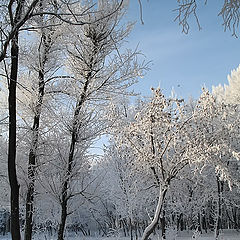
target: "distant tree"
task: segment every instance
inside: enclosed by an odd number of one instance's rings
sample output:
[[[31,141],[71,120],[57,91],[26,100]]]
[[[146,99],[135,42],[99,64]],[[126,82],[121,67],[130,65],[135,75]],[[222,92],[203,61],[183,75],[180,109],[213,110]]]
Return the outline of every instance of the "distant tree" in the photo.
[[[155,190],[156,186],[153,179],[150,174],[147,174],[139,169],[137,172],[134,163],[134,156],[130,148],[129,151],[126,146],[120,147],[112,142],[109,147],[105,150],[104,159],[104,163],[102,164],[106,170],[106,175],[102,185],[106,192],[108,198],[108,202],[114,206],[113,225],[110,227],[117,232],[123,231],[125,236],[129,236],[131,240],[142,234],[141,231],[145,226],[145,222],[147,219],[145,215],[145,209],[148,208],[150,212],[153,209],[150,207],[154,200],[150,197],[154,195],[148,190],[152,189]],[[108,184],[111,179],[111,185]]]
[[[111,136],[113,136],[109,142],[109,146],[104,150],[104,159],[103,164],[106,169],[106,180],[102,183],[109,197],[108,201],[114,205],[116,217],[118,223],[117,231],[122,230],[125,236],[130,236],[131,239],[136,238],[142,234],[142,230],[146,227],[147,218],[145,213],[147,208],[149,215],[153,210],[152,206],[156,200],[154,198],[158,184],[152,174],[151,170],[148,171],[136,166],[135,161],[136,156],[132,150],[131,146],[122,145],[117,141],[115,141],[115,137],[123,134],[122,130],[130,124],[128,123],[135,122],[135,116],[146,103],[147,102],[139,99],[134,105],[130,105],[126,99],[121,99],[119,98],[110,104],[110,112],[108,116],[113,122],[110,133]],[[109,187],[108,180],[111,179],[112,184]]]

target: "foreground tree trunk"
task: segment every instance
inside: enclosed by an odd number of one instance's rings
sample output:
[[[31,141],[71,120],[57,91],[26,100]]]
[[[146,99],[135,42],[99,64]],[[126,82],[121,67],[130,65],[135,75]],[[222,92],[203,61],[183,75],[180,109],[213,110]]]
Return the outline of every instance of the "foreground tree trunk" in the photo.
[[[61,221],[59,226],[58,235],[58,240],[63,240],[64,238],[64,232],[66,221],[67,215],[68,215],[67,211],[67,207],[68,201],[70,197],[68,193],[68,189],[70,180],[72,175],[72,164],[73,166],[75,148],[77,141],[78,135],[78,131],[81,124],[78,120],[79,115],[82,107],[85,101],[86,95],[86,94],[91,76],[91,73],[89,73],[83,89],[83,91],[80,97],[80,99],[77,103],[74,113],[72,133],[71,138],[71,142],[69,154],[68,158],[67,169],[66,175],[61,194]]]
[[[20,232],[19,215],[19,185],[17,180],[16,165],[16,86],[17,82],[18,64],[18,57],[19,53],[18,42],[18,34],[17,32],[11,42],[12,46],[11,47],[11,71],[9,85],[9,95],[8,99],[9,115],[9,134],[8,157],[8,172],[9,180],[11,191],[11,228],[12,240],[20,240],[21,238]]]
[[[68,200],[67,195],[68,183],[67,183],[68,181],[67,180],[64,184],[62,192],[62,196],[61,209],[61,221],[59,226],[58,235],[58,240],[63,240],[64,238],[64,232],[67,216],[67,206]]]
[[[70,180],[72,175],[72,169],[74,158],[75,147],[77,142],[78,135],[78,131],[81,124],[78,120],[79,115],[83,104],[84,104],[86,96],[86,92],[88,88],[89,82],[91,75],[91,73],[89,73],[83,89],[83,91],[80,97],[80,99],[77,103],[74,113],[73,124],[71,139],[70,151],[69,152],[67,167],[66,175],[61,194],[61,221],[59,226],[58,235],[58,240],[63,240],[64,238],[64,232],[66,221],[67,215],[68,215],[67,211],[67,207],[68,201],[70,197],[68,193],[68,189]]]
[[[11,70],[9,84],[9,95],[8,99],[9,117],[9,133],[8,156],[8,174],[11,192],[10,200],[11,202],[11,224],[10,222],[11,230],[12,240],[19,240],[21,239],[19,219],[19,185],[17,180],[16,165],[16,93],[18,68],[19,50],[18,42],[19,38],[18,30],[14,30],[21,20],[23,8],[26,0],[23,0],[18,2],[15,13],[14,18],[15,19],[11,18],[11,25],[13,34],[11,39]],[[8,7],[10,12],[13,18],[12,5],[14,1],[10,1]]]
[[[160,216],[163,206],[164,201],[168,188],[168,186],[160,186],[159,197],[156,209],[153,220],[152,221],[146,228],[144,231],[143,235],[141,239],[142,240],[148,240],[149,237],[154,230],[157,225],[160,218]]]

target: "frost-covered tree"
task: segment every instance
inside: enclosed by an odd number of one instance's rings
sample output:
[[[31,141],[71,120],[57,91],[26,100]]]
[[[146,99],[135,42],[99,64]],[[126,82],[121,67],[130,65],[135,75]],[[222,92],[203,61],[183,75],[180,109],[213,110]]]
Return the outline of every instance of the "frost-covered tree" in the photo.
[[[166,195],[174,179],[181,174],[184,169],[188,166],[196,165],[196,172],[208,164],[215,166],[220,177],[230,181],[230,176],[226,168],[228,159],[236,158],[235,152],[238,149],[229,143],[235,136],[229,137],[228,131],[222,131],[226,126],[224,121],[222,121],[222,113],[226,109],[217,104],[214,98],[208,91],[204,91],[193,111],[189,112],[179,99],[165,98],[159,89],[154,90],[154,97],[136,114],[135,121],[130,123],[122,131],[116,138],[119,144],[130,145],[135,157],[135,164],[146,169],[151,170],[156,182],[159,187],[158,201],[155,213],[153,219],[144,232],[142,239],[148,239],[148,238],[156,226],[160,217]],[[231,129],[235,127],[233,121],[229,127]]]
[[[72,196],[69,190],[70,183],[73,179],[72,175],[74,171],[74,167],[78,159],[76,158],[77,146],[84,148],[85,140],[99,136],[106,127],[103,123],[100,127],[99,116],[108,100],[119,94],[125,94],[125,90],[134,83],[142,72],[146,67],[144,63],[142,65],[138,63],[137,58],[138,52],[129,50],[121,53],[120,47],[130,31],[132,24],[125,26],[120,26],[120,21],[126,10],[124,6],[115,11],[118,6],[118,1],[99,1],[95,9],[92,13],[86,14],[84,20],[87,22],[92,22],[92,24],[81,26],[77,26],[69,28],[69,33],[67,55],[68,71],[72,76],[71,80],[65,81],[65,85],[61,84],[55,89],[55,93],[65,96],[71,107],[69,113],[70,119],[66,124],[69,134],[69,151],[67,159],[65,173],[62,184],[61,195],[61,219],[59,228],[58,239],[63,239],[65,225],[68,212],[68,201]],[[91,125],[85,124],[85,121],[93,122],[99,128],[93,128]],[[89,2],[89,7],[91,6],[91,2]],[[89,135],[85,134],[89,131]]]
[[[123,232],[125,236],[129,236],[132,240],[135,234],[136,238],[143,233],[141,231],[145,226],[145,222],[147,219],[145,215],[145,209],[147,208],[151,211],[151,205],[153,202],[153,194],[151,190],[155,190],[154,180],[151,175],[136,169],[134,165],[134,156],[130,148],[128,150],[126,146],[122,147],[118,146],[112,142],[109,147],[105,150],[103,166],[106,171],[105,178],[103,182],[103,187],[105,190],[108,197],[108,202],[114,206],[114,216],[115,220],[113,226],[110,227],[117,232]],[[111,185],[109,185],[109,181],[111,181]]]
[[[27,179],[28,187],[27,185],[26,204],[25,227],[25,240],[32,240],[32,234],[34,206],[35,184],[38,161],[37,162],[39,143],[39,139],[43,129],[41,125],[41,113],[45,103],[45,109],[48,104],[46,100],[45,93],[46,89],[49,89],[49,82],[54,80],[53,76],[56,71],[61,68],[59,57],[60,53],[59,49],[60,35],[61,30],[57,31],[55,27],[44,27],[44,26],[57,24],[56,19],[48,19],[41,16],[37,19],[35,19],[36,25],[38,24],[40,30],[36,32],[35,36],[33,36],[36,40],[29,49],[28,59],[26,59],[22,76],[19,81],[22,85],[19,86],[18,97],[20,99],[19,104],[19,112],[22,117],[22,128],[25,125],[29,139],[29,146]],[[25,55],[26,53],[21,54]]]
[[[63,23],[78,25],[90,24],[91,23],[82,21],[82,17],[88,12],[92,13],[92,8],[95,4],[89,5],[87,10],[84,4],[82,1],[70,1],[66,2],[58,1],[51,2],[42,0],[28,1],[23,1],[3,1],[0,6],[2,14],[1,17],[0,42],[0,61],[5,71],[5,76],[9,85],[9,137],[8,166],[9,178],[11,189],[11,200],[12,208],[11,206],[12,239],[20,239],[19,214],[19,184],[17,179],[16,162],[16,88],[18,83],[19,57],[19,49],[21,49],[21,43],[19,40],[22,32],[28,32],[49,27],[53,27]],[[59,23],[47,23],[47,25],[41,26],[34,21],[40,17],[55,19],[59,19]],[[120,0],[113,11],[117,11],[122,4]],[[8,64],[8,55],[11,55],[11,62]],[[9,65],[10,67],[9,74],[7,67]],[[34,172],[29,170],[30,175]]]
[[[182,29],[182,33],[188,34],[190,29],[190,25],[189,23],[193,17],[194,18],[200,31],[202,27],[200,23],[199,15],[198,11],[203,6],[207,7],[208,0],[203,1],[195,0],[176,0],[177,5],[174,11],[176,12],[176,16],[174,20],[178,22]],[[239,4],[240,4],[239,0],[226,0],[219,2],[216,6],[219,10],[218,16],[222,17],[222,24],[224,28],[224,31],[228,30],[232,32],[232,36],[238,37],[239,31],[239,23],[240,19],[239,14]],[[142,23],[144,23],[143,14],[144,10],[142,6],[143,0],[138,0],[140,13],[140,19]]]
[[[228,84],[223,85],[225,86],[220,85],[216,87],[214,85],[212,88],[212,92],[214,96],[216,96],[217,101],[219,105],[225,106],[225,111],[222,112],[222,119],[225,123],[225,131],[229,131],[228,139],[230,140],[228,144],[234,148],[239,152],[240,146],[239,148],[238,134],[238,130],[236,126],[239,125],[239,93],[240,69],[239,67],[232,71],[230,76],[228,74]],[[224,209],[224,196],[223,198],[224,190],[224,183],[220,180],[217,174],[218,192],[218,213],[222,216]],[[231,159],[227,159],[226,161],[231,168],[233,177],[237,183],[239,181],[237,177],[238,167],[238,162]],[[218,220],[219,224],[217,225],[221,225],[220,215]],[[227,208],[225,211],[228,212]]]
[[[20,239],[19,212],[19,185],[17,177],[16,162],[16,89],[18,82],[19,58],[20,40],[21,34],[19,33],[26,31],[34,31],[40,27],[35,25],[31,21],[40,16],[49,16],[52,18],[56,18],[65,23],[78,25],[89,24],[91,22],[84,22],[80,19],[88,12],[91,12],[92,4],[88,9],[84,8],[81,1],[70,1],[66,2],[58,1],[51,2],[43,0],[23,1],[11,1],[3,1],[0,6],[1,12],[3,13],[1,16],[0,41],[0,61],[5,71],[5,76],[9,85],[9,96],[8,100],[9,104],[9,139],[8,162],[8,172],[11,191],[11,223],[12,239]],[[123,4],[120,1],[115,10],[116,11]],[[10,61],[8,64],[8,54],[10,57]],[[9,73],[7,67],[9,64],[10,68]],[[42,7],[48,5],[47,9]],[[40,28],[47,27],[45,26],[41,26]]]
[[[232,70],[230,76],[229,74],[227,78],[228,80],[228,84],[224,84],[224,86],[221,85],[221,84],[215,87],[214,85],[212,88],[212,92],[216,97],[218,101],[222,101],[226,103],[227,104],[239,104],[240,102],[240,67],[239,65],[236,69]]]

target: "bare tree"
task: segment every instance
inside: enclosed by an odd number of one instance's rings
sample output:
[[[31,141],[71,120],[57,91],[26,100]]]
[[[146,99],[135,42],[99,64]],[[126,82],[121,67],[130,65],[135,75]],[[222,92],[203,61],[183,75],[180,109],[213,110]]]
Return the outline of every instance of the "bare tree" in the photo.
[[[239,9],[240,5],[240,1],[238,0],[224,0],[223,5],[221,6],[219,5],[220,10],[218,16],[221,16],[223,21],[222,25],[224,26],[224,31],[229,30],[231,31],[233,36],[237,37],[238,30],[240,18],[240,13]],[[178,8],[174,10],[177,12],[177,17],[176,15],[175,21],[177,21],[180,23],[178,24],[182,26],[182,32],[186,33],[187,34],[189,32],[190,26],[188,21],[190,16],[193,15],[197,23],[199,29],[201,29],[200,21],[199,20],[197,10],[198,12],[198,4],[201,4],[201,1],[195,0],[177,0],[178,4]],[[206,6],[207,4],[207,0],[203,1],[202,1]]]
[[[175,18],[175,22],[176,20],[182,28],[182,32],[186,34],[188,34],[190,28],[189,19],[192,15],[194,17],[198,26],[198,29],[201,30],[202,29],[199,18],[198,13],[199,4],[202,4],[207,5],[208,0],[176,0],[178,5],[178,7],[174,10],[177,14]],[[233,36],[238,37],[238,30],[240,19],[240,1],[238,0],[224,0],[222,5],[218,4],[220,10],[219,11],[218,16],[222,17],[222,24],[224,28],[224,31],[228,30],[231,31]],[[144,24],[143,15],[143,13],[142,0],[138,0],[140,16],[141,23]]]

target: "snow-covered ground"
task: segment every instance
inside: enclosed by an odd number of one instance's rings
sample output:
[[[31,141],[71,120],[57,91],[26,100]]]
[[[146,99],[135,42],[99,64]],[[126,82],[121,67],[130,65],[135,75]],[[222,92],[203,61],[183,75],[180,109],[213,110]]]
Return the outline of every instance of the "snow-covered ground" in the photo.
[[[214,240],[214,236],[213,233],[203,234],[199,236],[197,233],[195,238],[192,237],[194,233],[186,232],[180,232],[176,237],[172,236],[167,238],[167,240]],[[73,237],[67,237],[64,239],[69,240],[130,240],[130,238],[128,237],[82,237],[77,236]],[[235,231],[231,230],[224,230],[220,235],[219,240],[240,240],[240,232]],[[36,237],[36,236],[32,239],[37,240],[55,240],[58,238],[54,237],[48,237],[44,235],[40,235],[42,236]],[[0,234],[0,240],[11,240],[11,239],[10,235],[6,236],[1,236]],[[161,236],[156,235],[152,237],[151,236],[151,240],[161,240]]]
[[[177,240],[193,240],[191,239],[198,240],[214,240],[214,234],[203,234],[199,236],[197,234],[196,238],[192,238],[192,236],[188,235],[190,234],[186,232],[183,232],[179,233],[176,239]],[[219,239],[220,240],[240,240],[240,232],[235,231],[231,230],[225,230],[220,234]]]

